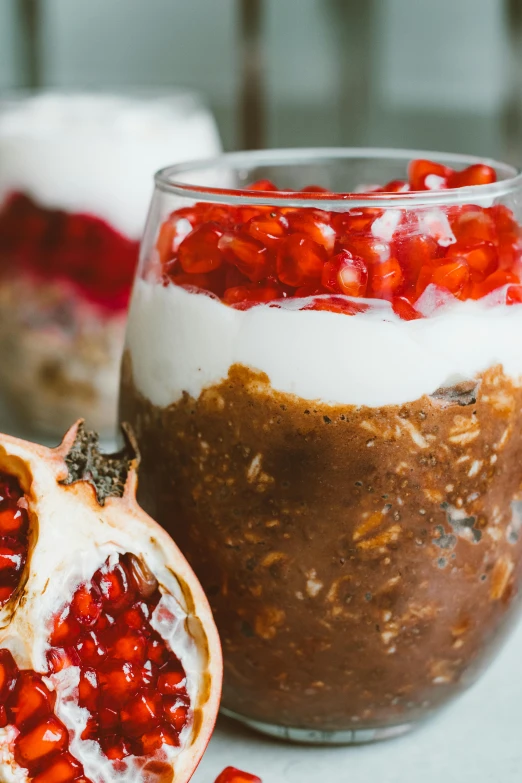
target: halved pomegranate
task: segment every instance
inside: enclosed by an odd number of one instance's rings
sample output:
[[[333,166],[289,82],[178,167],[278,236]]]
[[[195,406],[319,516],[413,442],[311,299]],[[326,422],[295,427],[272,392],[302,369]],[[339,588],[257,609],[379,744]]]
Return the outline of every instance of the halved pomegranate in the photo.
[[[81,422],[72,427],[57,450],[0,435],[0,780],[42,783],[170,783],[187,783],[196,767],[212,733],[220,697],[222,666],[219,640],[206,598],[190,567],[168,535],[139,508],[135,500],[137,455],[130,432],[126,432],[126,447],[117,455],[100,455],[95,434],[86,432]]]

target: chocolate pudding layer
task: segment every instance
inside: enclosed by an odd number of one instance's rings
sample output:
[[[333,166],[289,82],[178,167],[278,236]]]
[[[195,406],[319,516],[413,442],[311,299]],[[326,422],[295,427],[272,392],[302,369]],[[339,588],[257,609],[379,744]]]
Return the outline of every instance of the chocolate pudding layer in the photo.
[[[476,678],[509,627],[518,603],[522,544],[522,390],[496,366],[473,380],[399,406],[370,407],[312,402],[273,389],[267,376],[236,363],[225,380],[205,388],[196,400],[187,394],[165,408],[152,404],[135,386],[129,352],[123,364],[121,418],[134,426],[141,452],[140,501],[172,535],[193,566],[209,598],[221,634],[225,659],[224,707],[251,720],[291,727],[329,731],[396,726],[416,721],[449,700]]]

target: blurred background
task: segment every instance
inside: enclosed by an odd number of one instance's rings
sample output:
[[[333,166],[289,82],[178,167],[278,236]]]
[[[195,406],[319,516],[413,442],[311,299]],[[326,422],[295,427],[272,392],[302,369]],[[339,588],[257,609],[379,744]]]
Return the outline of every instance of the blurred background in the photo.
[[[0,7],[0,89],[30,85],[66,88],[142,86],[186,86],[202,92],[216,115],[225,148],[303,145],[368,145],[413,146],[496,156],[519,161],[522,139],[519,106],[522,95],[521,2],[517,0],[438,0],[432,3],[409,0],[139,0],[2,0]]]

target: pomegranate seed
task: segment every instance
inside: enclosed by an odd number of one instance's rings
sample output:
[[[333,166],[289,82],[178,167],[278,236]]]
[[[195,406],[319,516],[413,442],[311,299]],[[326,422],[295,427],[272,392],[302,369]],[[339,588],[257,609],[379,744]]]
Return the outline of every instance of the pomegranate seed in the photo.
[[[144,754],[151,754],[160,748],[164,745],[177,746],[179,745],[179,734],[165,726],[150,733],[145,733],[141,739]]]
[[[409,321],[418,319],[422,317],[407,298],[403,296],[398,296],[393,298],[392,303],[392,307],[395,313],[403,320]]]
[[[79,698],[78,702],[81,707],[87,708],[90,712],[94,712],[97,708],[98,688],[98,679],[95,670],[91,669],[83,669],[81,672],[79,686]]]
[[[102,603],[99,591],[93,585],[89,588],[84,585],[79,588],[75,593],[71,605],[71,611],[75,618],[84,626],[92,626],[97,622],[102,610]]]
[[[105,732],[111,733],[119,726],[120,720],[118,711],[108,706],[102,706],[99,711],[98,715],[99,727]]]
[[[184,271],[188,273],[204,273],[209,272],[220,267],[223,261],[223,256],[217,245],[224,231],[216,223],[206,223],[195,228],[181,243],[178,250],[179,260]]]
[[[479,272],[482,275],[487,275],[493,272],[498,263],[498,257],[496,249],[491,243],[483,242],[472,247],[462,247],[459,245],[452,245],[448,250],[447,258],[454,260],[461,259],[467,263],[471,271]]]
[[[147,647],[147,658],[158,666],[162,666],[167,663],[170,653],[164,642],[158,635],[154,635],[149,641]]]
[[[27,530],[28,524],[27,514],[18,508],[7,508],[0,511],[0,537],[5,536],[13,536],[17,537],[24,534]]]
[[[78,665],[80,661],[79,656],[73,648],[64,649],[58,648],[49,650],[47,654],[47,659],[50,671],[53,673],[57,673],[67,668]]]
[[[25,548],[16,544],[13,544],[9,546],[0,546],[0,578],[4,579],[13,576],[19,575],[25,564],[26,555]]]
[[[107,758],[114,761],[118,761],[132,755],[133,751],[131,743],[123,738],[119,737],[116,735],[108,735],[101,739],[100,744]]]
[[[147,646],[145,637],[135,632],[130,632],[122,637],[118,638],[112,646],[110,652],[111,659],[126,661],[139,666],[143,665],[146,660]]]
[[[161,264],[164,264],[174,257],[182,241],[192,231],[196,221],[196,212],[191,208],[182,208],[170,216],[161,226],[156,245],[160,259]]]
[[[0,705],[0,728],[4,728],[8,725],[9,721],[7,715],[6,707],[4,705]]]
[[[248,221],[245,227],[248,234],[268,247],[274,247],[280,239],[282,239],[288,233],[289,225],[288,219],[283,215],[276,211],[272,211],[268,213],[263,213],[254,217]]]
[[[27,726],[43,719],[49,715],[54,706],[55,696],[50,694],[48,690],[41,680],[39,676],[29,671],[24,671],[20,673],[20,677],[16,692],[11,700],[10,710],[12,713],[12,721],[17,728],[26,730]]]
[[[453,172],[448,178],[448,188],[459,188],[463,187],[490,184],[496,182],[497,178],[495,170],[490,166],[483,164],[473,164],[459,172]]]
[[[396,179],[389,182],[382,188],[382,192],[389,193],[394,193],[407,192],[410,190],[410,186],[408,182],[400,179]]]
[[[181,669],[175,669],[169,668],[168,670],[160,672],[157,685],[158,691],[163,695],[178,695],[185,690],[186,678],[184,671]]]
[[[130,604],[135,599],[135,590],[130,581],[128,573],[125,566],[120,559],[115,565],[106,564],[94,575],[93,582],[96,584],[100,591],[104,607],[106,611],[119,611]]]
[[[408,278],[416,278],[418,275],[422,266],[434,263],[441,252],[441,248],[433,237],[422,234],[418,234],[411,236],[400,237],[394,244],[395,256]]]
[[[100,662],[104,660],[107,654],[107,648],[101,641],[96,631],[90,631],[82,635],[75,648],[81,661],[84,665],[96,667]]]
[[[404,277],[400,265],[396,259],[392,258],[387,261],[374,265],[371,272],[371,286],[373,293],[376,298],[391,299],[403,282]]]
[[[518,304],[522,303],[522,285],[512,285],[508,287],[506,297],[506,303],[509,305]]]
[[[307,237],[295,233],[282,241],[282,247],[277,254],[277,274],[282,283],[295,287],[300,286],[319,280],[327,257],[323,247]]]
[[[232,305],[240,305],[247,302],[250,306],[261,303],[275,300],[283,296],[283,289],[279,285],[273,284],[260,285],[252,284],[247,286],[240,286],[226,290],[223,298],[225,303]]]
[[[268,249],[259,241],[242,232],[230,232],[224,234],[219,241],[218,245],[219,249],[224,255],[228,262],[234,264],[251,282],[258,282],[268,275],[270,266],[270,260]]]
[[[53,630],[51,634],[50,641],[52,646],[61,647],[74,643],[77,639],[80,633],[80,625],[77,620],[73,617],[69,608],[65,608],[62,612],[55,620]]]
[[[307,284],[296,289],[295,293],[295,297],[302,298],[314,296],[318,296],[324,294],[328,294],[329,290],[321,286],[314,284]]]
[[[262,783],[261,778],[233,767],[226,767],[221,773],[216,780],[215,783]]]
[[[288,218],[291,231],[307,237],[323,247],[329,254],[333,250],[336,238],[336,232],[330,224],[330,218],[329,214],[323,211],[314,209],[306,209],[293,212]]]
[[[460,245],[471,245],[481,242],[497,243],[497,233],[495,223],[491,216],[484,210],[479,207],[469,206],[461,209],[457,215],[450,218],[450,222],[452,230],[457,240]]]
[[[246,189],[249,190],[264,192],[277,191],[278,189],[274,183],[267,179],[260,179],[248,185]]]
[[[162,719],[161,708],[162,710],[160,697],[143,693],[138,693],[121,711],[120,715],[123,729],[126,734],[130,737],[139,737],[145,733],[150,732],[158,728]]]
[[[6,649],[0,649],[0,703],[5,704],[9,696],[12,692],[17,682],[18,674],[18,668],[11,653]]]
[[[365,295],[368,278],[368,273],[366,265],[360,257],[354,256],[348,251],[343,250],[328,261],[324,266],[321,281],[323,286],[329,290],[334,292],[356,297]]]
[[[165,716],[170,723],[178,733],[182,730],[187,721],[188,707],[184,701],[178,697],[169,697],[167,696],[163,698],[163,708]]]
[[[342,247],[352,253],[353,255],[361,257],[367,265],[378,264],[388,260],[390,256],[390,247],[387,242],[371,236],[351,236],[341,240]]]
[[[15,746],[15,757],[17,762],[31,771],[47,757],[62,752],[66,749],[68,741],[68,732],[64,725],[54,716],[50,716],[39,724],[29,732],[18,737]]]
[[[140,679],[139,672],[132,663],[124,662],[107,662],[102,665],[99,673],[100,685],[105,697],[119,701],[126,700],[135,695],[141,684]]]
[[[409,183],[413,191],[434,190],[440,190],[447,188],[447,181],[453,172],[450,168],[436,162],[420,159],[411,161],[409,165],[408,170]]]
[[[342,242],[343,235],[364,234],[369,234],[374,221],[383,215],[383,210],[375,208],[356,208],[343,213],[334,213],[332,219],[332,225]]]
[[[73,783],[73,781],[78,781],[79,777],[83,771],[82,767],[68,752],[61,755],[58,759],[51,761],[45,770],[41,772],[33,778],[33,783]]]
[[[355,315],[364,312],[368,310],[368,305],[347,300],[340,297],[330,296],[332,297],[316,299],[302,308],[304,310],[326,311],[331,313],[335,313],[347,315]]]
[[[511,283],[520,283],[520,281],[514,273],[504,270],[497,270],[497,271],[488,276],[484,281],[474,285],[472,291],[472,299],[480,299],[498,288],[502,287]]]
[[[133,584],[138,592],[144,599],[148,599],[155,593],[158,588],[158,581],[145,562],[141,559],[132,554],[128,554],[125,559],[129,575]]]
[[[442,288],[446,289],[457,296],[463,291],[469,280],[470,275],[469,268],[466,262],[461,260],[457,260],[437,267],[430,268],[429,272],[430,282]]]

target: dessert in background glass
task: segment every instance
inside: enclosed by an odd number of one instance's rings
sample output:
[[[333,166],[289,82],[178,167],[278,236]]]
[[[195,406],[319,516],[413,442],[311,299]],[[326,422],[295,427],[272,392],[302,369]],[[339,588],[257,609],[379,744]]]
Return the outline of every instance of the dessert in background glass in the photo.
[[[142,93],[124,95],[47,93],[23,94],[0,101],[0,354],[0,393],[5,400],[6,427],[49,436],[60,435],[80,415],[105,436],[113,436],[116,419],[118,378],[127,306],[150,195],[152,174],[162,162],[175,156],[179,160],[215,154],[221,149],[213,117],[192,93],[178,92],[168,94]]]
[[[203,583],[220,629],[225,659],[224,712],[270,734],[304,742],[364,742],[401,734],[442,707],[471,684],[489,662],[517,615],[522,562],[522,231],[520,227],[522,179],[510,166],[459,156],[376,150],[241,153],[191,167],[178,166],[159,172],[131,305],[122,372],[120,417],[134,426],[142,456],[140,501],[173,535]]]

